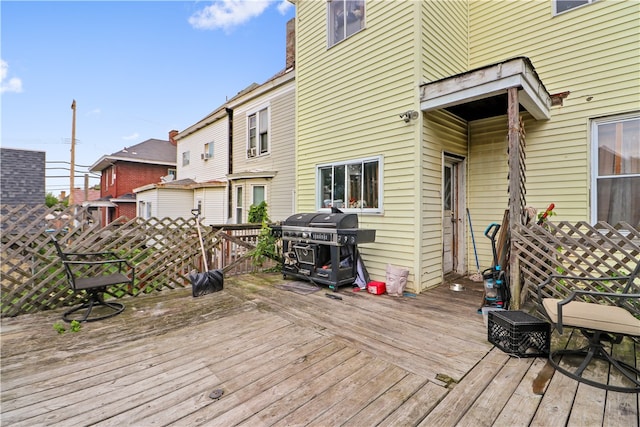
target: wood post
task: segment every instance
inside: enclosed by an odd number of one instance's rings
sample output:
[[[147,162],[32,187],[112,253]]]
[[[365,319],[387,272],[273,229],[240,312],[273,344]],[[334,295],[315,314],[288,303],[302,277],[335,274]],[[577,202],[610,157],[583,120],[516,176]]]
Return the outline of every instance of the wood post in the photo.
[[[520,289],[519,282],[520,278],[519,269],[519,257],[517,256],[514,236],[511,230],[518,224],[520,224],[522,216],[522,208],[521,204],[522,196],[522,188],[520,181],[520,161],[521,155],[519,110],[518,89],[517,87],[508,88],[508,156],[509,178],[508,186],[509,192],[509,220],[510,234],[509,281],[511,296],[510,306],[516,310],[520,308]]]

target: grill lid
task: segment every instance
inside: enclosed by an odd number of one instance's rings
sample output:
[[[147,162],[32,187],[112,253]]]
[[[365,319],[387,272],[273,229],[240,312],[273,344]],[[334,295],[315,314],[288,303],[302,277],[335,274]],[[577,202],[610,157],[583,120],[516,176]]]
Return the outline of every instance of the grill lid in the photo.
[[[351,229],[358,228],[358,218],[356,214],[334,213],[299,213],[291,216],[284,221],[283,226],[315,227],[320,228]]]
[[[319,214],[317,213],[297,213],[287,218],[282,224],[284,226],[297,226],[306,227],[310,223],[313,218]]]

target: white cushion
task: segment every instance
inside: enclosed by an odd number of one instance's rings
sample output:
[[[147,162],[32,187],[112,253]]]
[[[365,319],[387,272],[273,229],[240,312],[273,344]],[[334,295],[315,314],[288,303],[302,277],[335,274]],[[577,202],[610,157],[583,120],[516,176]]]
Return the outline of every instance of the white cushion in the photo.
[[[621,307],[576,301],[572,301],[562,307],[562,322],[563,326],[569,326],[593,330],[597,330],[635,336],[640,336],[640,319],[635,318],[630,312]],[[553,323],[557,323],[558,307],[557,303],[561,301],[560,299],[548,298],[543,298],[543,305]]]

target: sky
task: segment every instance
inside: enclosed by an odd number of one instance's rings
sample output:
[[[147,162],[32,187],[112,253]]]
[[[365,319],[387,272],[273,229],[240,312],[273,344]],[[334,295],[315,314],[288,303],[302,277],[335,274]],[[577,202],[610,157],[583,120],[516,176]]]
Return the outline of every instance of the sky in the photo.
[[[76,187],[82,186],[89,167],[103,156],[150,139],[167,139],[170,130],[183,130],[200,120],[250,84],[264,82],[285,67],[286,22],[295,16],[295,7],[285,0],[157,1],[2,1],[0,5],[0,77],[1,147],[46,151],[46,191],[57,196],[64,189],[68,194],[73,122],[72,102],[76,100],[75,139]],[[90,186],[99,184],[99,176],[90,173]]]

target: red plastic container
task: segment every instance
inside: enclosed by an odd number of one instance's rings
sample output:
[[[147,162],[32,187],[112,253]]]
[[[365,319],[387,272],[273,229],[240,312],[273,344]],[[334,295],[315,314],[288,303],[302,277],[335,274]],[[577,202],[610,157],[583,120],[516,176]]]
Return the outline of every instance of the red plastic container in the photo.
[[[372,294],[377,295],[384,294],[386,291],[386,287],[384,282],[374,281],[372,281],[367,284],[367,291]]]

